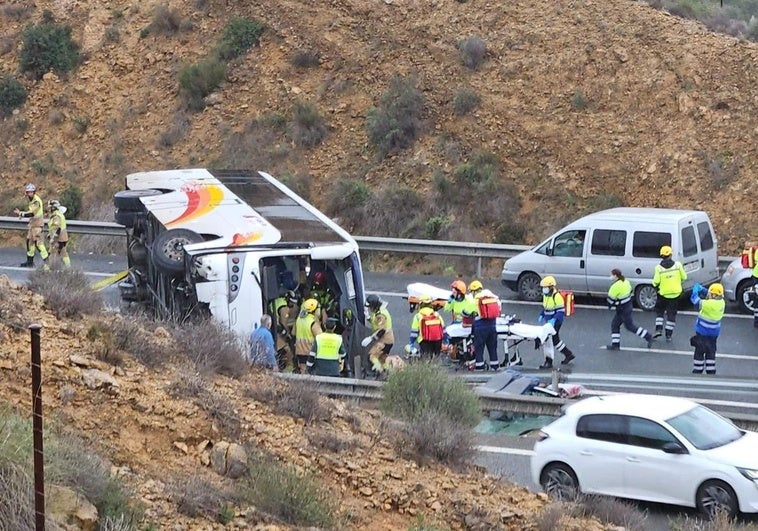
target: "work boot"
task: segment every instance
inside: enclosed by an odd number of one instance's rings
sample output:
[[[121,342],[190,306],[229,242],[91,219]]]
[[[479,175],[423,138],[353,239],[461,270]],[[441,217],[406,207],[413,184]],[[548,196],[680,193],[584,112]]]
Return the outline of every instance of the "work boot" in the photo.
[[[645,339],[647,343],[647,348],[649,349],[652,347],[654,340],[653,336],[649,333],[648,333]]]
[[[613,343],[605,346],[607,350],[616,351],[620,351],[620,344],[616,343]]]
[[[27,256],[26,262],[21,263],[19,266],[20,267],[34,268],[34,258],[32,257]]]
[[[553,360],[546,358],[543,364],[539,366],[539,369],[552,369],[553,367]]]
[[[562,365],[566,365],[570,363],[571,363],[571,361],[575,359],[575,355],[570,351],[566,354],[564,354],[564,358],[561,362]]]
[[[662,329],[659,329],[657,327],[653,336],[655,338],[661,337],[662,335]]]
[[[666,339],[665,337],[666,342],[672,342],[673,340],[672,335],[666,335]]]

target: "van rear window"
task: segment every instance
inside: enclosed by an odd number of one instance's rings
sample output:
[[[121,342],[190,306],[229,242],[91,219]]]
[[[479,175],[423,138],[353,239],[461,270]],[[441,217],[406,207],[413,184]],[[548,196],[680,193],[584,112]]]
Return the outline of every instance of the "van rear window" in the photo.
[[[699,222],[697,226],[700,243],[701,251],[711,250],[714,246],[714,242],[712,233],[709,224],[706,222]]]
[[[690,226],[686,226],[681,230],[683,248],[682,253],[684,257],[688,257],[697,254],[697,246],[694,227]]]
[[[671,245],[671,234],[667,233],[640,231],[636,231],[633,236],[633,243],[632,254],[634,257],[647,258],[659,258],[660,248],[665,245]]]
[[[592,255],[620,256],[624,256],[625,252],[627,235],[626,231],[620,230],[612,230],[598,229],[593,232],[591,250]]]

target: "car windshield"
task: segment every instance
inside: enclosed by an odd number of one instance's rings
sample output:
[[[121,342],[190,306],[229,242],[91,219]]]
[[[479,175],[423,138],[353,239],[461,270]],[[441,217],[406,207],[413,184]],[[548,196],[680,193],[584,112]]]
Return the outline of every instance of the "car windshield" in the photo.
[[[708,408],[702,406],[698,406],[666,421],[688,440],[692,445],[701,450],[706,450],[716,448],[732,442],[743,436],[743,432],[733,424]]]

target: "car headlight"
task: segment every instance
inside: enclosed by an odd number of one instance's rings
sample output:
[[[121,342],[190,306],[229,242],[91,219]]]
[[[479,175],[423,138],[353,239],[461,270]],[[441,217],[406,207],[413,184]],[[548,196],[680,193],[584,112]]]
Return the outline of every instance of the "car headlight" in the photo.
[[[743,468],[737,467],[738,470],[743,476],[752,481],[758,481],[758,470],[754,469]]]

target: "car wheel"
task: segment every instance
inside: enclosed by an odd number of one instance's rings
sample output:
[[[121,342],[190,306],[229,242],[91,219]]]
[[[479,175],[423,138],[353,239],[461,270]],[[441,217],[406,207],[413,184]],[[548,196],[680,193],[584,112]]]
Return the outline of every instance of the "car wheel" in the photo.
[[[176,274],[184,271],[184,246],[190,244],[202,242],[204,238],[195,232],[187,229],[170,229],[159,234],[152,244],[152,252],[154,264],[163,273]]]
[[[758,303],[758,295],[753,289],[753,282],[752,278],[747,280],[743,280],[738,286],[736,294],[736,299],[738,303],[740,310],[744,313],[752,315]]]
[[[578,481],[574,472],[569,466],[563,463],[551,463],[543,469],[540,479],[540,483],[544,490],[550,498],[560,501],[569,501],[575,499],[580,492]]]
[[[141,212],[145,210],[144,204],[141,202],[141,198],[159,195],[163,193],[159,190],[151,189],[143,189],[139,190],[123,190],[115,193],[113,199],[114,206],[118,209],[126,211]]]
[[[724,482],[719,480],[710,480],[702,484],[699,488],[697,492],[696,504],[699,511],[708,518],[712,520],[720,513],[726,514],[730,519],[736,516],[739,511],[739,505],[735,494],[732,488]]]
[[[542,298],[540,283],[541,279],[540,276],[534,273],[528,272],[521,275],[518,280],[518,286],[517,284],[519,298],[529,301],[540,301]]]
[[[637,307],[645,311],[651,311],[655,309],[657,298],[657,292],[652,285],[643,285],[638,285],[635,291],[635,303]]]

